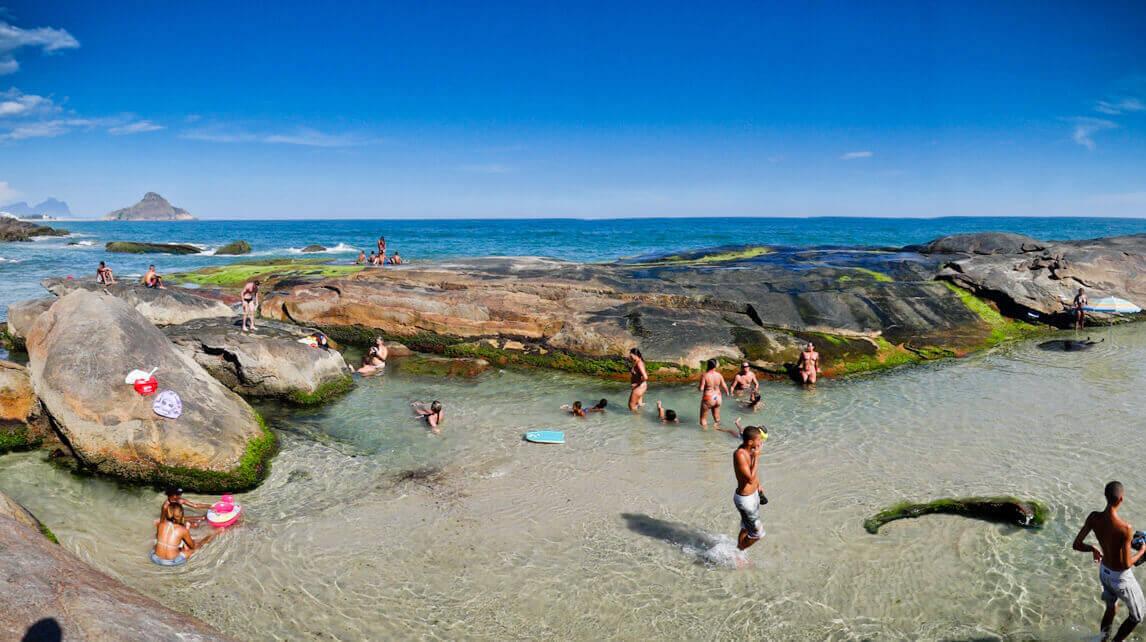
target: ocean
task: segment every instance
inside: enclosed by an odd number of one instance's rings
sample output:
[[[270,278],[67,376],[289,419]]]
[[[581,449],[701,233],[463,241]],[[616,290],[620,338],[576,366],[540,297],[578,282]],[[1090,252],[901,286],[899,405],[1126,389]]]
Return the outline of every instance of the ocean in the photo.
[[[0,243],[0,277],[7,285],[0,292],[0,319],[5,318],[8,303],[43,295],[39,280],[51,276],[92,277],[99,260],[105,260],[121,278],[140,275],[154,262],[162,274],[236,261],[236,256],[212,256],[212,250],[232,240],[243,239],[252,245],[254,257],[301,256],[301,248],[314,243],[329,248],[327,252],[312,255],[343,262],[352,262],[359,248],[370,252],[380,234],[387,237],[389,253],[398,250],[407,261],[423,261],[462,256],[509,255],[538,255],[577,261],[608,261],[623,257],[734,244],[761,244],[795,246],[840,245],[895,246],[924,242],[948,234],[981,231],[1005,231],[1025,234],[1043,240],[1064,240],[1146,232],[1146,219],[1074,218],[961,217],[930,219],[840,218],[701,218],[577,220],[573,219],[449,220],[208,220],[189,222],[135,222],[63,221],[50,223],[73,233],[67,237],[46,237],[30,243]],[[110,254],[103,250],[107,241],[187,243],[204,248],[204,254],[183,256]]]

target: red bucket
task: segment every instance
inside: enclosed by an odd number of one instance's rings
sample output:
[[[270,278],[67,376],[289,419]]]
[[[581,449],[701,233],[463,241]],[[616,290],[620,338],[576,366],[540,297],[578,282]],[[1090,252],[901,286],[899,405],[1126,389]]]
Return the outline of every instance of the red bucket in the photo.
[[[158,388],[158,383],[156,378],[153,376],[146,380],[137,380],[133,385],[136,392],[142,396],[149,396],[155,393]]]

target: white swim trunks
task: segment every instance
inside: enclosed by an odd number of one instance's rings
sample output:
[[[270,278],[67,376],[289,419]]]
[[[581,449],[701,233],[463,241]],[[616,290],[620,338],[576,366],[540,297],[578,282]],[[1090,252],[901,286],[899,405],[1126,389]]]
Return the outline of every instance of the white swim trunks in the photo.
[[[1114,571],[1100,563],[1099,568],[1099,579],[1103,588],[1102,599],[1108,605],[1113,604],[1120,600],[1128,607],[1130,619],[1141,622],[1146,606],[1146,602],[1139,584],[1130,569],[1123,571]]]
[[[759,516],[760,502],[759,495],[756,491],[746,497],[734,492],[734,504],[738,511],[741,517],[741,526],[747,533],[748,538],[753,539],[760,539],[765,533]]]

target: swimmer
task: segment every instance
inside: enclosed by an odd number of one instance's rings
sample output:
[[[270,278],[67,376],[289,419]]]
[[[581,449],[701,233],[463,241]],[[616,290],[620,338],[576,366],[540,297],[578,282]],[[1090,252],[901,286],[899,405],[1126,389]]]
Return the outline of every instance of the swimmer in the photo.
[[[741,406],[748,411],[755,412],[764,405],[761,394],[757,391],[753,391],[750,395],[749,399],[745,401],[741,401]]]
[[[148,270],[142,278],[142,282],[146,287],[151,288],[165,289],[162,278],[156,271],[155,264],[149,265]]]
[[[663,423],[679,423],[679,420],[675,411],[671,409],[665,409],[659,399],[656,404],[659,420]]]
[[[578,400],[571,405],[563,405],[561,409],[568,411],[572,415],[576,417],[582,418],[586,417],[586,412],[583,408],[582,402]]]
[[[754,371],[752,371],[749,362],[742,362],[740,370],[734,377],[731,387],[731,393],[734,395],[743,391],[749,391],[751,394],[757,392],[759,388],[759,382]]]
[[[112,270],[106,266],[105,261],[100,261],[96,272],[97,282],[102,285],[110,285],[116,283]]]
[[[364,250],[360,250],[359,254],[355,261],[355,265],[362,265],[366,263],[367,257]]]
[[[440,424],[444,419],[442,402],[435,400],[427,406],[424,402],[414,402],[412,405],[416,414],[421,418],[425,419],[432,432],[436,434],[441,433]]]
[[[177,506],[207,511],[211,505],[186,499],[182,496],[183,492],[182,488],[170,487],[166,491],[166,498],[161,508],[160,521],[169,520],[171,508]],[[196,526],[207,518],[204,516],[187,516],[186,521],[192,526]]]
[[[196,543],[190,533],[189,527],[185,523],[183,507],[177,504],[171,507],[167,518],[160,521],[157,527],[155,546],[150,556],[151,560],[156,564],[162,566],[179,566],[183,564],[196,552],[214,538],[215,533],[209,534]]]
[[[820,367],[820,354],[816,352],[813,344],[809,342],[800,354],[797,364],[797,368],[800,374],[803,385],[815,386],[818,376],[822,371]]]
[[[709,359],[706,365],[707,370],[701,377],[698,387],[701,393],[700,413],[699,424],[703,430],[707,430],[707,421],[706,414],[711,413],[715,425],[719,428],[720,420],[720,408],[722,401],[722,395],[729,392],[723,376],[717,370],[717,363],[716,359]]]
[[[243,331],[248,331],[248,318],[249,320],[249,331],[255,331],[255,317],[257,313],[260,279],[255,279],[245,284],[241,292],[242,306],[242,327]]]
[[[740,515],[741,527],[738,537],[738,549],[744,551],[761,539],[765,534],[759,514],[762,492],[758,474],[763,438],[761,428],[749,425],[741,434],[742,442],[734,452],[733,462],[737,485],[734,495],[734,505]]]
[[[628,404],[629,410],[634,412],[644,405],[643,398],[648,386],[648,375],[644,360],[640,350],[636,348],[632,348],[629,352],[627,358],[631,364],[630,370],[631,380],[631,391]]]
[[[1132,547],[1134,528],[1117,514],[1124,499],[1124,487],[1120,482],[1112,481],[1106,485],[1104,491],[1106,506],[1102,512],[1090,512],[1073,543],[1073,549],[1080,552],[1090,552],[1095,562],[1099,564],[1099,580],[1103,590],[1102,598],[1106,606],[1100,625],[1102,640],[1108,640],[1119,600],[1128,607],[1128,616],[1117,631],[1113,640],[1120,641],[1128,637],[1142,619],[1146,603],[1141,589],[1131,570],[1146,553],[1146,545],[1135,552]],[[1100,546],[1088,545],[1084,541],[1092,530]]]
[[[597,413],[604,412],[608,404],[607,399],[601,398],[597,404],[587,410],[587,412],[592,413]]]
[[[1073,301],[1073,307],[1075,314],[1075,326],[1076,330],[1082,330],[1085,325],[1085,308],[1088,304],[1088,299],[1083,288],[1079,288],[1078,292]]]

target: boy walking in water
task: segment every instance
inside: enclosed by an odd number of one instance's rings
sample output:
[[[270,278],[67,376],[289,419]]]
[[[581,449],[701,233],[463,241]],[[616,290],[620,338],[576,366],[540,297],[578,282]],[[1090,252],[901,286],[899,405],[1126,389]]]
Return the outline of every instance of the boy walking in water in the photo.
[[[758,476],[759,457],[763,441],[761,428],[755,426],[749,426],[742,431],[742,442],[734,452],[734,471],[737,481],[737,486],[734,496],[734,504],[741,517],[741,528],[738,538],[738,550],[745,550],[757,542],[765,533],[759,516],[760,502],[759,492],[761,489]]]
[[[1146,604],[1142,591],[1132,572],[1132,568],[1146,553],[1146,546],[1136,552],[1131,547],[1134,531],[1130,524],[1123,520],[1117,513],[1124,499],[1124,487],[1119,481],[1111,481],[1106,486],[1104,492],[1107,504],[1103,511],[1090,513],[1073,543],[1073,550],[1091,553],[1095,562],[1099,564],[1099,580],[1103,589],[1102,598],[1107,606],[1101,621],[1102,640],[1110,639],[1110,629],[1120,600],[1127,605],[1129,614],[1112,639],[1116,642],[1126,639],[1142,619]],[[1095,534],[1099,548],[1083,542],[1092,530]]]

